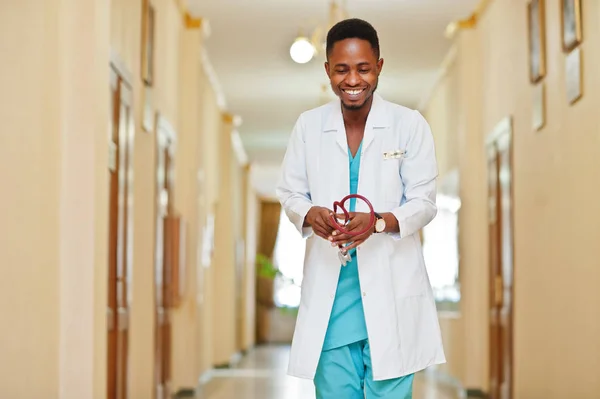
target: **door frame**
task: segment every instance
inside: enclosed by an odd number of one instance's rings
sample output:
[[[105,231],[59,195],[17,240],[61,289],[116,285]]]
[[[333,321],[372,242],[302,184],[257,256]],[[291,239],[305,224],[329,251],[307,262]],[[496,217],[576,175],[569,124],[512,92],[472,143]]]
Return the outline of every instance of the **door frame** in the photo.
[[[160,112],[156,111],[154,131],[155,135],[155,147],[154,178],[155,187],[154,204],[154,215],[155,233],[154,242],[153,293],[155,318],[154,329],[154,343],[155,347],[154,364],[154,397],[158,399],[167,399],[171,395],[169,383],[169,378],[171,373],[172,343],[172,336],[170,332],[170,312],[172,308],[171,299],[169,293],[171,288],[166,280],[169,271],[165,264],[168,259],[168,248],[164,245],[167,241],[166,235],[169,230],[165,228],[169,218],[174,213],[173,204],[173,193],[174,187],[170,185],[166,208],[163,216],[161,208],[161,201],[162,189],[158,177],[159,169],[168,165],[159,163],[160,151],[167,150],[170,154],[171,163],[170,165],[172,174],[174,170],[173,162],[175,158],[177,145],[177,134],[170,122]],[[161,268],[162,282],[160,287],[163,313],[158,312],[158,301],[159,287],[157,283],[158,268]],[[162,385],[162,376],[166,371],[167,381],[164,381],[166,386]],[[168,142],[165,148],[161,147],[163,138]],[[162,323],[167,323],[167,331],[163,330]],[[168,180],[169,176],[165,174],[164,179]],[[167,340],[167,349],[163,344]],[[173,178],[170,183],[175,183]]]
[[[490,222],[491,215],[489,189],[489,176],[490,152],[494,152],[496,167],[496,192],[494,208],[496,223],[498,227],[497,233],[499,270],[500,275],[493,275],[492,254],[492,249],[488,248],[489,257],[488,264],[490,293],[489,298],[488,315],[493,307],[498,308],[498,301],[500,303],[498,320],[502,326],[503,311],[508,309],[507,321],[508,325],[508,348],[502,350],[500,356],[504,357],[508,350],[508,363],[503,363],[502,373],[508,373],[504,381],[508,381],[507,397],[502,397],[502,383],[497,387],[500,396],[498,398],[494,389],[494,362],[498,360],[494,358],[493,335],[490,319],[488,323],[490,334],[489,351],[488,349],[490,367],[489,380],[491,399],[510,399],[514,397],[514,305],[515,301],[514,276],[515,267],[514,242],[515,231],[514,216],[514,169],[513,120],[512,116],[508,116],[499,121],[487,137],[485,142],[486,156],[486,179],[488,207],[488,227]],[[509,214],[507,218],[502,217],[503,213],[502,182],[502,163],[499,158],[504,151],[508,151],[508,161],[510,168],[510,175],[504,178],[508,178]],[[503,218],[510,223],[510,235],[508,243],[503,242]],[[510,280],[508,289],[505,279],[506,273],[505,266],[508,260],[510,270]],[[504,250],[506,243],[510,248],[510,257],[506,260]],[[500,337],[501,342],[506,342],[507,338]],[[488,232],[488,244],[490,241],[490,232]],[[509,301],[506,309],[505,303]]]
[[[108,239],[109,260],[107,275],[108,282],[107,315],[107,381],[107,398],[128,398],[130,364],[129,359],[131,307],[129,290],[133,266],[133,255],[134,205],[129,206],[128,198],[134,196],[134,153],[136,129],[134,92],[128,72],[113,53],[109,66],[110,114],[111,123],[107,138],[108,162],[108,204],[109,208]],[[117,210],[116,231],[112,230],[111,210],[112,192],[112,173],[116,173],[116,192]],[[120,187],[121,158],[125,160],[125,175],[130,177],[125,180],[124,187]],[[127,106],[129,114],[122,127],[121,123],[121,109],[123,105]],[[121,257],[123,280],[120,288],[118,279],[119,263],[118,257]],[[119,242],[120,218],[124,230],[123,243]],[[118,199],[122,194],[126,196],[122,210]],[[116,246],[111,250],[113,239],[113,233],[117,234]],[[117,257],[115,265],[111,265],[113,256]],[[120,148],[121,142],[125,144],[125,148]],[[117,142],[114,142],[115,131]],[[115,283],[114,291],[111,283]],[[123,156],[120,151],[126,151]]]

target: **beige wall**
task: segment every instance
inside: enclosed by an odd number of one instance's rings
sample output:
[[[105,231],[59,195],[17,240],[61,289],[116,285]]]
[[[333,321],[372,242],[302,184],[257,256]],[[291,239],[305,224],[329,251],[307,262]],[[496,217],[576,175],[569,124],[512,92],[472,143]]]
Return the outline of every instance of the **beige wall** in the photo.
[[[533,88],[528,79],[527,0],[514,1],[493,1],[475,28],[463,31],[456,37],[457,55],[455,66],[458,82],[454,89],[458,107],[453,107],[444,102],[449,87],[442,87],[429,102],[426,112],[440,130],[445,117],[449,126],[454,126],[451,115],[458,115],[458,129],[452,133],[458,146],[456,151],[445,145],[438,149],[444,166],[450,150],[459,155],[462,207],[460,217],[461,289],[461,334],[449,334],[449,327],[445,326],[446,345],[454,355],[456,348],[463,348],[462,366],[449,368],[468,387],[488,389],[488,304],[486,170],[483,141],[497,123],[507,115],[514,119],[514,197],[515,249],[514,372],[516,398],[594,398],[600,390],[600,381],[597,377],[600,355],[600,323],[595,316],[600,298],[597,283],[600,279],[595,243],[600,240],[600,233],[595,222],[600,216],[594,183],[600,179],[597,113],[600,97],[597,88],[600,78],[596,66],[600,60],[599,3],[591,0],[583,0],[583,98],[574,105],[568,105],[565,86],[565,56],[560,45],[560,8],[556,2],[546,2],[546,21],[548,74],[544,80],[546,91],[546,125],[539,133],[531,129]]]
[[[60,122],[57,114],[58,104],[50,107],[50,99],[60,97],[59,81],[48,79],[52,75],[57,76],[59,72],[59,54],[55,52],[59,42],[58,31],[60,10],[55,2],[49,2],[47,9],[39,6],[37,14],[30,13],[35,6],[34,1],[24,1],[17,7],[9,7],[0,14],[1,48],[4,55],[15,57],[13,62],[0,64],[0,81],[2,88],[0,113],[3,125],[0,135],[0,169],[5,195],[0,196],[1,223],[0,234],[0,263],[6,276],[0,284],[0,305],[9,327],[0,329],[0,351],[3,360],[0,375],[1,396],[19,397],[31,378],[39,383],[28,387],[31,395],[58,398],[59,372],[57,368],[59,353],[59,244],[60,152]],[[46,65],[47,71],[40,71],[38,65]],[[17,73],[29,78],[17,80]],[[23,180],[37,183],[24,185]],[[18,22],[26,20],[32,23],[25,24]],[[7,40],[18,36],[21,40]],[[31,364],[37,367],[32,371]]]
[[[439,77],[423,112],[431,127],[435,142],[439,173],[438,188],[441,194],[443,183],[450,173],[459,168],[460,163],[458,134],[461,128],[459,117],[460,106],[459,99],[460,70],[461,62],[457,47],[455,45],[448,53],[440,69]],[[449,376],[464,382],[465,362],[465,355],[463,337],[463,331],[465,323],[464,312],[440,312],[439,317],[447,359],[447,363],[436,368]]]
[[[436,148],[436,154],[440,180],[443,180],[449,172],[458,167],[458,144],[456,138],[457,132],[459,128],[458,123],[458,112],[459,108],[457,87],[459,83],[458,76],[458,69],[456,61],[456,50],[454,47],[447,55],[441,69],[439,78],[428,102],[427,109],[423,110],[423,113],[431,127],[435,142]]]
[[[0,100],[0,117],[4,124],[0,132],[0,176],[3,182],[3,194],[0,200],[0,260],[5,276],[0,284],[0,300],[4,322],[0,334],[0,396],[16,398],[35,396],[50,398],[102,397],[105,388],[102,355],[105,351],[104,340],[97,339],[97,332],[104,329],[106,302],[106,224],[106,168],[106,150],[98,145],[106,140],[108,105],[108,85],[96,85],[102,77],[107,77],[108,51],[108,6],[100,1],[81,2],[67,1],[22,1],[3,5],[0,14],[0,50],[5,61],[0,66],[0,82],[3,88]]]
[[[141,4],[124,0],[100,1],[50,0],[41,5],[28,0],[3,6],[0,15],[0,50],[11,61],[0,64],[0,82],[3,88],[0,100],[0,117],[4,123],[0,135],[0,175],[6,195],[0,197],[0,262],[5,268],[0,294],[5,325],[0,332],[0,396],[18,399],[32,396],[48,398],[106,398],[106,346],[108,183],[109,64],[112,60],[132,88],[136,130],[134,148],[134,253],[130,299],[129,396],[135,398],[152,398],[154,387],[154,283],[156,134],[142,131],[144,93],[140,74]],[[246,320],[242,327],[231,322],[216,329],[213,320],[223,301],[215,287],[216,261],[203,266],[199,255],[207,217],[222,196],[219,190],[227,188],[236,195],[248,197],[247,202],[228,200],[237,229],[218,243],[218,252],[230,247],[246,232],[248,258],[241,261],[252,275],[256,220],[248,209],[257,199],[252,189],[243,185],[246,170],[232,158],[230,138],[224,132],[221,112],[202,61],[202,30],[186,27],[176,0],[154,0],[157,16],[155,87],[152,94],[152,106],[174,127],[178,143],[175,162],[175,210],[188,222],[186,255],[188,276],[185,299],[173,313],[173,390],[195,387],[200,374],[255,340],[247,334],[244,345],[222,342],[222,336],[236,337],[236,330],[253,331],[253,308],[247,304],[244,314],[230,314],[231,320]],[[231,160],[231,178],[222,181],[219,171],[223,157]],[[221,284],[233,284],[233,273],[219,276]],[[226,267],[234,271],[233,257]],[[254,295],[248,283],[247,295]],[[243,303],[254,304],[247,297]],[[240,222],[251,216],[246,225]]]
[[[186,223],[186,253],[187,275],[186,295],[180,305],[172,311],[172,389],[193,388],[201,374],[217,364],[226,363],[236,352],[236,321],[234,245],[241,233],[241,227],[233,231],[228,228],[234,219],[247,217],[241,205],[231,194],[241,192],[242,184],[231,148],[230,129],[223,121],[223,115],[203,64],[203,29],[186,27],[176,0],[154,0],[157,22],[155,80],[152,92],[152,105],[175,129],[177,140],[175,160],[175,184],[174,199],[175,213],[182,215]],[[155,136],[141,130],[144,93],[140,75],[140,9],[122,0],[113,2],[111,32],[113,49],[134,77],[138,98],[136,109],[138,132],[136,139],[136,193],[140,193],[136,205],[136,242],[134,289],[132,302],[131,397],[149,397],[152,388],[154,308],[153,299],[153,271],[147,266],[153,264],[154,231],[154,208],[153,197],[155,162]],[[215,227],[214,255],[206,266],[202,264],[201,250],[204,238],[204,230],[209,214],[216,216]]]

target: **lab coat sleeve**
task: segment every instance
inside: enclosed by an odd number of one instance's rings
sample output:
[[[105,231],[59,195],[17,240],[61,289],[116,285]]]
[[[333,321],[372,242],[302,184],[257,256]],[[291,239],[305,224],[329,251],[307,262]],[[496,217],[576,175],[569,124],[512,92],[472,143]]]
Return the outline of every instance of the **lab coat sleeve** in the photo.
[[[302,114],[294,126],[282,164],[280,177],[276,189],[276,194],[283,209],[289,219],[301,234],[303,238],[309,237],[313,232],[311,227],[303,227],[306,215],[313,205],[311,199],[307,175],[306,160],[306,144],[304,136],[305,131]]]
[[[431,222],[437,213],[436,198],[436,179],[438,175],[438,170],[432,133],[429,125],[419,111],[413,111],[413,119],[410,136],[407,143],[406,154],[401,166],[400,176],[403,181],[405,201],[398,207],[391,211],[399,222],[399,233],[390,234],[396,241],[408,236],[417,232]]]

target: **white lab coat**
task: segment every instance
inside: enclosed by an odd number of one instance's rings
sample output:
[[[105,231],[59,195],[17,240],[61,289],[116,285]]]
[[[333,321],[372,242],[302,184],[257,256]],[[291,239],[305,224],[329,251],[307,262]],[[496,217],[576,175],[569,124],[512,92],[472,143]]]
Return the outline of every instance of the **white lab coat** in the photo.
[[[399,222],[400,234],[373,234],[357,251],[359,274],[366,323],[370,345],[374,381],[400,377],[445,362],[445,358],[435,304],[422,253],[419,231],[433,219],[437,211],[435,203],[437,168],[433,138],[428,124],[419,112],[385,101],[376,93],[364,132],[359,174],[358,193],[368,198],[378,213],[392,212]],[[304,218],[311,206],[316,205],[332,209],[334,203],[349,194],[349,173],[346,135],[339,100],[301,114],[292,132],[276,192],[284,210],[290,220],[307,240],[301,298],[291,351],[288,374],[313,380],[319,359],[336,290],[341,265],[338,256],[338,249],[303,226]],[[384,153],[399,150],[405,153],[399,158],[384,159]],[[367,206],[357,199],[356,212],[368,212]]]

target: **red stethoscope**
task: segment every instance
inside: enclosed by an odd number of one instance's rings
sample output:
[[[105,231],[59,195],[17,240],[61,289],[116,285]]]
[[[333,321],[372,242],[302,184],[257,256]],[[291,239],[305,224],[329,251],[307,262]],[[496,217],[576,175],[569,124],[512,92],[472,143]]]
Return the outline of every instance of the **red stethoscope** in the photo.
[[[356,194],[349,194],[340,201],[335,201],[333,205],[333,215],[331,216],[331,220],[336,229],[342,233],[352,236],[356,236],[361,235],[372,229],[375,223],[375,214],[374,209],[370,201],[362,195]],[[347,200],[352,198],[360,199],[365,202],[369,208],[370,212],[370,220],[368,224],[364,229],[355,231],[348,231],[345,227],[349,222],[350,217],[349,213],[344,206]],[[344,266],[351,261],[351,255],[347,252],[343,251],[345,247],[338,245],[339,251],[338,255],[343,267]],[[343,225],[339,224],[337,216],[338,212],[338,207],[343,211],[344,217],[344,221]]]

